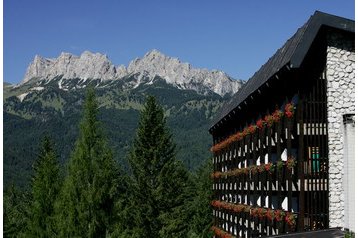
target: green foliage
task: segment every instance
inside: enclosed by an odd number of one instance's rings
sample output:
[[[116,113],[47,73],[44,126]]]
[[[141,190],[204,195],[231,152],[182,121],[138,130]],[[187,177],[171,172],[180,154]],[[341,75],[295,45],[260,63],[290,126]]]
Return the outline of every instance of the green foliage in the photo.
[[[11,185],[4,191],[3,195],[3,233],[4,237],[26,237],[25,233],[27,226],[27,219],[30,215],[29,204],[31,199],[31,195],[27,192],[23,192],[18,189],[13,185]]]
[[[191,229],[193,235],[194,233],[196,237],[214,237],[210,229],[212,222],[212,209],[210,204],[212,199],[212,181],[210,177],[212,170],[212,166],[211,161],[208,161],[202,165],[197,172],[195,176],[195,182],[196,180],[195,189],[195,198],[192,204],[193,212],[194,214],[191,223]]]
[[[355,237],[355,233],[351,231],[346,231],[344,235],[344,238],[354,238]]]
[[[175,147],[170,133],[167,127],[163,109],[158,104],[153,96],[149,96],[141,113],[138,129],[129,158],[130,165],[133,176],[132,210],[135,222],[134,226],[129,228],[132,232],[134,237],[182,237],[187,233],[188,227],[187,219],[185,209],[186,202],[189,196],[187,194],[189,185],[188,180],[188,173],[184,167],[175,159]]]
[[[33,182],[33,201],[29,194],[10,190],[12,181],[24,188],[32,176],[35,181],[39,181],[39,162],[41,155],[35,163],[36,173],[32,174],[32,164],[37,155],[37,146],[43,134],[50,133],[60,153],[58,158],[61,164],[69,160],[66,177],[55,205],[57,237],[210,237],[211,214],[210,201],[211,197],[210,164],[200,169],[194,176],[188,172],[187,168],[194,170],[210,155],[209,149],[211,142],[207,131],[213,115],[223,102],[220,97],[213,95],[202,96],[193,91],[177,89],[159,80],[150,86],[142,85],[130,91],[114,88],[96,89],[97,101],[92,90],[84,98],[84,90],[80,89],[70,93],[56,88],[56,79],[43,90],[32,93],[21,103],[16,96],[6,97],[4,105],[4,181],[6,190],[4,196],[4,237],[31,237],[30,233],[24,234],[28,219],[45,211],[41,198],[40,194],[47,189],[45,180],[37,185]],[[29,228],[33,233],[45,229],[36,217],[30,224]],[[80,107],[85,100],[84,110],[79,133],[77,125],[80,119]],[[120,162],[129,174],[125,176],[117,166],[116,160]],[[51,227],[53,223],[49,215],[49,221],[46,226]],[[146,94],[155,95],[145,101]],[[108,145],[105,139],[104,132],[109,136]],[[129,154],[127,163],[123,158]],[[49,184],[55,180],[47,179]],[[10,91],[14,95],[19,95],[14,91]],[[108,147],[114,148],[114,154]],[[138,118],[139,124],[136,132]],[[103,129],[99,121],[103,123]]]
[[[119,176],[117,166],[113,158],[112,153],[106,143],[100,127],[99,121],[97,120],[98,108],[95,98],[94,89],[88,91],[84,107],[84,111],[83,118],[80,125],[80,134],[73,153],[70,159],[68,171],[68,175],[65,180],[60,199],[57,205],[58,216],[57,219],[59,233],[60,237],[104,237],[111,232],[110,230],[112,223],[114,205],[116,196],[118,191],[117,186],[117,181]]]
[[[181,161],[173,161],[173,163],[169,163],[165,166],[163,168],[159,177],[159,185],[155,192],[161,205],[159,209],[162,211],[159,217],[162,227],[160,230],[160,237],[186,237],[188,233],[189,229],[192,212],[189,205],[193,196],[193,183],[187,170],[183,165]]]
[[[41,146],[39,155],[34,165],[34,174],[32,182],[32,193],[31,214],[29,218],[27,235],[33,237],[51,237],[55,236],[54,204],[60,189],[60,184],[59,167],[55,152],[52,143],[48,137],[45,137]]]
[[[99,118],[103,124],[103,128],[108,138],[108,145],[113,148],[114,158],[125,168],[129,167],[123,159],[128,154],[135,132],[139,115],[139,111],[143,106],[146,95],[150,94],[155,96],[160,104],[163,105],[164,113],[167,117],[167,124],[173,134],[173,140],[177,147],[177,159],[183,161],[184,165],[191,170],[196,170],[210,154],[209,150],[211,141],[208,129],[215,113],[226,100],[215,94],[209,95],[200,95],[194,91],[178,89],[158,78],[152,85],[141,84],[138,88],[129,90],[123,87],[121,80],[113,82],[111,86],[103,88],[97,87],[96,92],[100,112]],[[73,147],[78,136],[78,128],[85,91],[83,88],[69,91],[58,89],[58,78],[45,85],[25,85],[5,91],[4,100],[4,183],[5,187],[13,182],[20,187],[27,188],[32,174],[32,164],[37,155],[37,147],[44,133],[48,133],[56,143],[60,164],[65,164],[70,156]],[[28,91],[34,86],[44,86],[45,90],[33,91],[21,102],[16,96]],[[79,79],[72,79],[73,86],[79,83]],[[128,81],[134,81],[130,77]]]

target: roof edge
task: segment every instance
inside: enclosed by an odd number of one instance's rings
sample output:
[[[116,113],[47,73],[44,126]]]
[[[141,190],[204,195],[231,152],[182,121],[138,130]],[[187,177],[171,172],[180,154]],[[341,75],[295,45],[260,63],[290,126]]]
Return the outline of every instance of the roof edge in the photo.
[[[208,132],[212,133],[215,127],[219,124],[238,107],[253,93],[259,89],[264,83],[257,84],[252,89],[252,85],[249,87],[253,90],[247,95],[243,95],[240,100],[240,94],[247,94],[242,90],[253,78],[254,82],[258,83],[259,81],[266,82],[285,67],[296,68],[300,68],[303,62],[306,55],[319,32],[323,25],[325,26],[336,29],[354,33],[355,31],[355,21],[350,19],[337,16],[319,11],[315,11],[314,13],[303,26],[307,26],[303,31],[303,33],[300,37],[299,42],[294,49],[292,54],[288,61],[281,62],[281,68],[278,68],[273,74],[264,76],[264,79],[258,80],[256,74],[259,72],[270,62],[271,58],[257,71],[253,75],[233,97],[239,95],[238,101],[235,104],[234,101],[229,101],[227,107],[232,107],[226,111],[226,114],[221,116],[221,118],[217,117],[210,127]],[[288,42],[282,47],[279,50],[285,47]],[[223,109],[221,113],[225,113]]]
[[[354,33],[355,31],[355,21],[353,20],[326,13],[319,11],[315,11],[314,16],[313,14],[309,20],[309,25],[306,30],[303,36],[305,39],[305,41],[298,45],[297,48],[292,56],[290,63],[292,68],[299,68],[304,60],[306,54],[311,46],[319,31],[323,26],[327,26],[331,28],[335,28],[336,29]]]

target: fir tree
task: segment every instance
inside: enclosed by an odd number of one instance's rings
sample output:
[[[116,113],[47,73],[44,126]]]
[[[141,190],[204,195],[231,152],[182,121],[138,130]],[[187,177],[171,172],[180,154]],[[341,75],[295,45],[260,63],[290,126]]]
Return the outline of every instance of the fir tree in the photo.
[[[138,237],[180,237],[187,232],[188,229],[184,209],[187,197],[188,185],[188,173],[182,165],[175,158],[175,146],[172,140],[172,136],[167,128],[163,110],[157,103],[155,97],[149,96],[141,113],[139,125],[130,155],[129,160],[133,176],[132,210],[134,219],[136,224],[133,228],[133,236]]]
[[[31,215],[29,207],[30,207],[31,195],[28,191],[22,191],[16,188],[13,184],[7,188],[4,192],[3,201],[3,235],[5,238],[9,237],[27,237],[26,232],[28,217]]]
[[[117,166],[113,158],[112,152],[107,145],[98,120],[97,121],[98,107],[96,102],[94,90],[90,89],[87,93],[84,108],[83,118],[80,125],[80,135],[76,142],[75,148],[69,162],[68,175],[65,180],[60,199],[58,203],[58,223],[59,235],[62,237],[104,237],[111,233],[111,228],[113,221],[113,211],[118,188],[117,180],[119,175]]]
[[[32,179],[32,194],[31,213],[28,224],[28,236],[35,237],[55,237],[54,207],[55,201],[58,195],[60,188],[59,166],[53,145],[47,136],[43,140],[38,157],[34,164],[34,175]]]
[[[210,204],[212,199],[212,181],[210,177],[212,170],[212,165],[211,161],[207,161],[206,163],[199,168],[195,175],[195,197],[191,207],[192,207],[193,211],[193,217],[191,221],[191,231],[194,237],[200,237],[204,238],[205,237],[210,238],[208,237],[213,237],[213,233],[210,229],[212,225],[212,208]]]

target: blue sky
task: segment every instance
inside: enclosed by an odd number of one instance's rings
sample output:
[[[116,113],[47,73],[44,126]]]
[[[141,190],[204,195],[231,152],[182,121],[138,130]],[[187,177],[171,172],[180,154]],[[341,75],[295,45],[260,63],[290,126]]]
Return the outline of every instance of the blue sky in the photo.
[[[223,70],[234,78],[247,80],[276,52],[297,30],[317,10],[344,17],[354,20],[354,0],[302,0],[298,1],[276,0],[269,1],[265,0],[227,0],[223,1],[213,0],[150,0],[63,0],[59,1],[33,0],[4,0],[4,11],[3,15],[4,27],[4,81],[13,83],[17,83],[21,81],[28,65],[36,54],[50,58],[56,57],[62,52],[68,52],[78,55],[85,50],[107,54],[111,61],[116,65],[123,64],[127,66],[131,59],[142,56],[151,49],[156,49],[169,56],[178,57],[181,61],[190,63],[195,67]]]

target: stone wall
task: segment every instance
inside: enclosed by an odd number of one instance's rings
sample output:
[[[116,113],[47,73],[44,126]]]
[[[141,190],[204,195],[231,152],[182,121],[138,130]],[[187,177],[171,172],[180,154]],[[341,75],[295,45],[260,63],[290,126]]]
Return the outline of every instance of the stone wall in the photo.
[[[344,227],[344,211],[343,170],[344,167],[343,162],[343,115],[349,113],[355,113],[355,58],[354,39],[349,40],[343,35],[336,32],[330,32],[328,35],[327,60],[327,67],[326,72],[327,82],[328,116],[328,133],[329,155],[329,218],[330,222],[329,227]]]

